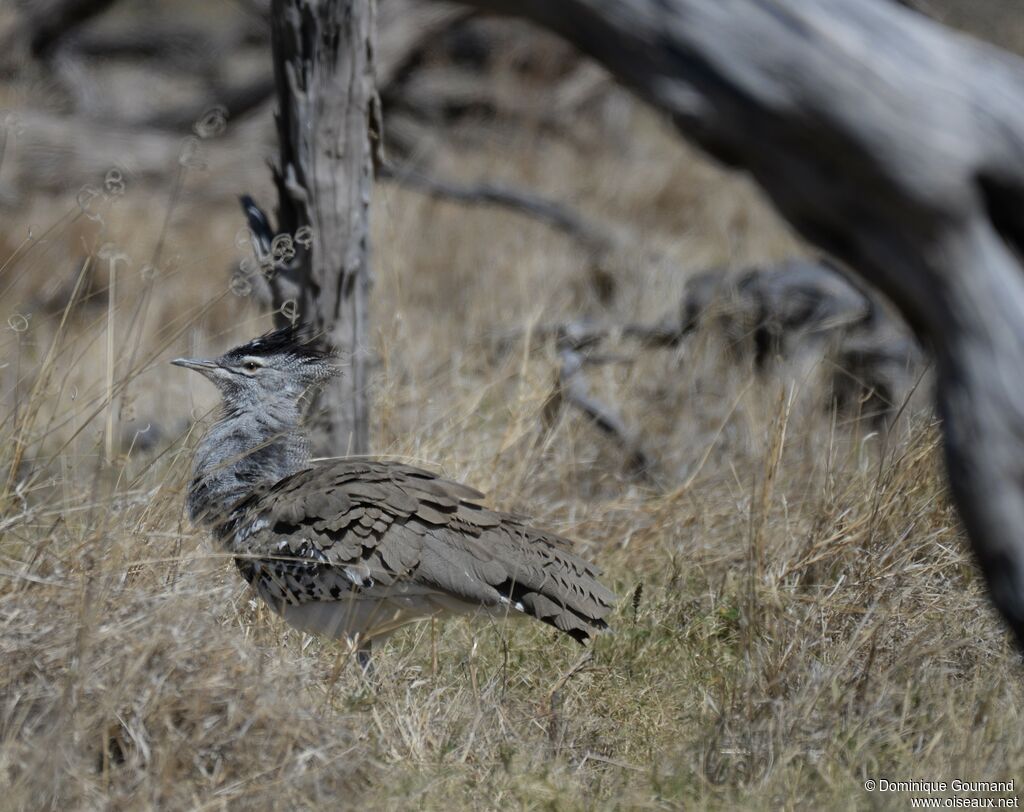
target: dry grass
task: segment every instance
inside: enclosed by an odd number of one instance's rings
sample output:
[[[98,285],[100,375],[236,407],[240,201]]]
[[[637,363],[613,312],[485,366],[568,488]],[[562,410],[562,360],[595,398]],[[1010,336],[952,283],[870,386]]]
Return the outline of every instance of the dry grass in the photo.
[[[1005,780],[1024,774],[1024,705],[1019,658],[987,602],[943,488],[936,428],[926,413],[910,413],[883,437],[822,412],[816,369],[764,382],[724,359],[712,336],[700,336],[680,352],[651,352],[589,373],[595,392],[619,404],[659,459],[658,481],[650,486],[628,480],[616,449],[573,414],[547,429],[539,417],[556,369],[552,351],[523,346],[496,360],[487,349],[490,331],[591,314],[610,319],[658,318],[677,299],[686,271],[788,255],[800,247],[746,184],[701,162],[645,111],[615,92],[600,114],[629,134],[626,142],[576,144],[529,130],[496,133],[471,149],[454,137],[439,166],[462,177],[509,177],[622,223],[668,258],[661,268],[625,256],[614,306],[599,304],[581,251],[544,228],[498,211],[469,211],[384,187],[375,202],[375,448],[443,470],[489,491],[494,501],[577,538],[622,597],[609,634],[587,654],[540,625],[458,621],[409,628],[378,653],[376,684],[366,684],[337,645],[303,637],[257,606],[232,569],[183,518],[181,506],[194,417],[207,413],[213,394],[165,361],[187,350],[215,351],[264,328],[269,320],[227,289],[240,219],[231,200],[219,208],[193,205],[190,192],[218,169],[187,171],[181,196],[129,185],[124,196],[97,201],[91,221],[67,198],[34,200],[0,233],[0,275],[3,419],[0,423],[0,771],[4,808],[503,808],[907,807],[909,796],[865,794],[864,778]],[[52,291],[74,281],[86,257],[96,271],[84,300],[62,312]],[[132,447],[134,432],[152,422],[164,432],[154,451]],[[99,247],[110,243],[130,256],[112,278]],[[264,171],[255,159],[253,176],[237,182],[266,191]],[[152,261],[167,222],[162,256]]]

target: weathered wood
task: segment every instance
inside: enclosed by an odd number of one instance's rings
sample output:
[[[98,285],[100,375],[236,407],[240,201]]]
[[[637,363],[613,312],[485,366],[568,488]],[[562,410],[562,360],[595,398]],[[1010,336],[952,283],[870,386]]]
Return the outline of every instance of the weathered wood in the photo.
[[[392,180],[404,187],[438,199],[469,205],[482,205],[503,207],[537,220],[578,241],[595,257],[610,252],[619,241],[611,232],[564,204],[529,191],[505,184],[487,181],[466,184],[432,176],[411,167],[398,168],[385,163],[378,169],[378,179]]]
[[[525,16],[565,37],[670,117],[681,132],[724,162],[748,170],[802,235],[846,262],[890,297],[936,358],[938,395],[952,492],[997,605],[1024,646],[1024,322],[1024,61],[963,36],[888,0],[486,0],[472,0],[477,7]]]
[[[298,318],[340,355],[346,365],[343,375],[323,389],[318,403],[316,443],[321,453],[367,453],[369,446],[368,376],[369,214],[373,177],[373,149],[371,127],[376,126],[374,68],[374,3],[370,0],[274,0],[271,9],[271,34],[278,102],[277,123],[281,158],[274,171],[278,194],[278,230],[292,236],[308,233],[308,249],[296,238],[292,278],[295,284],[295,301],[277,301],[279,324]]]

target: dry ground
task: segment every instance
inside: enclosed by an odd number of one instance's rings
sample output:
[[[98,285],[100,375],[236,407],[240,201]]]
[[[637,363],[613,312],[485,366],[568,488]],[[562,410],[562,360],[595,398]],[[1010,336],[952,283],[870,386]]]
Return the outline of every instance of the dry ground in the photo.
[[[538,125],[477,127],[438,146],[438,168],[452,177],[510,179],[574,204],[604,221],[627,224],[641,249],[617,259],[617,299],[602,305],[579,247],[539,225],[502,211],[468,210],[382,185],[374,202],[374,446],[380,453],[434,467],[486,490],[497,505],[535,515],[539,523],[576,538],[622,598],[607,634],[587,653],[539,624],[454,621],[408,628],[378,652],[374,683],[364,681],[338,645],[300,636],[256,604],[231,567],[182,516],[189,453],[214,394],[166,360],[189,351],[216,352],[269,326],[268,316],[228,287],[241,219],[233,200],[211,203],[200,191],[217,177],[218,166],[179,168],[180,192],[134,184],[77,204],[76,193],[36,197],[5,213],[0,239],[0,488],[0,808],[427,808],[908,808],[910,794],[866,794],[864,780],[1007,780],[1024,775],[1024,696],[1020,658],[986,600],[943,486],[936,427],[926,411],[910,409],[889,433],[874,432],[822,411],[817,369],[763,381],[725,358],[712,335],[700,335],[679,351],[647,352],[588,372],[594,391],[619,405],[659,461],[655,482],[630,480],[616,448],[573,413],[546,427],[541,416],[557,368],[553,349],[523,343],[496,357],[487,338],[496,330],[589,315],[610,320],[656,319],[675,305],[688,272],[785,256],[801,248],[749,185],[706,164],[647,111],[616,91],[588,111],[572,138]],[[265,169],[256,155],[238,187],[269,195]],[[87,260],[96,271],[74,308],[60,309]],[[149,424],[162,433],[151,450],[137,432]],[[115,249],[128,256],[109,272]]]

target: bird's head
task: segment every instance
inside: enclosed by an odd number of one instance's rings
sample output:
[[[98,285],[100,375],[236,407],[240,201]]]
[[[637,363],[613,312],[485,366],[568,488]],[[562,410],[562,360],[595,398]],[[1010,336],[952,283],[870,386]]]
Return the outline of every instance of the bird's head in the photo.
[[[214,359],[177,358],[172,364],[197,371],[216,385],[228,408],[265,407],[282,402],[297,402],[305,392],[320,385],[340,372],[336,358],[303,336],[294,327],[286,327],[265,334]]]

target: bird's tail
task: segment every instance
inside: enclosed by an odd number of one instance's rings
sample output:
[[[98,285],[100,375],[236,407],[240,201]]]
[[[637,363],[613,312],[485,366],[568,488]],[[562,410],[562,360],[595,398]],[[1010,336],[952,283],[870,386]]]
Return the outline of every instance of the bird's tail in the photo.
[[[599,581],[600,569],[566,549],[569,542],[542,532],[529,530],[519,544],[516,557],[508,562],[512,577],[497,587],[515,607],[585,644],[595,632],[607,629],[606,617],[611,611],[616,601],[616,595]]]
[[[274,232],[267,215],[249,194],[243,194],[239,198],[249,229],[252,234],[253,245],[258,261],[271,256]]]

